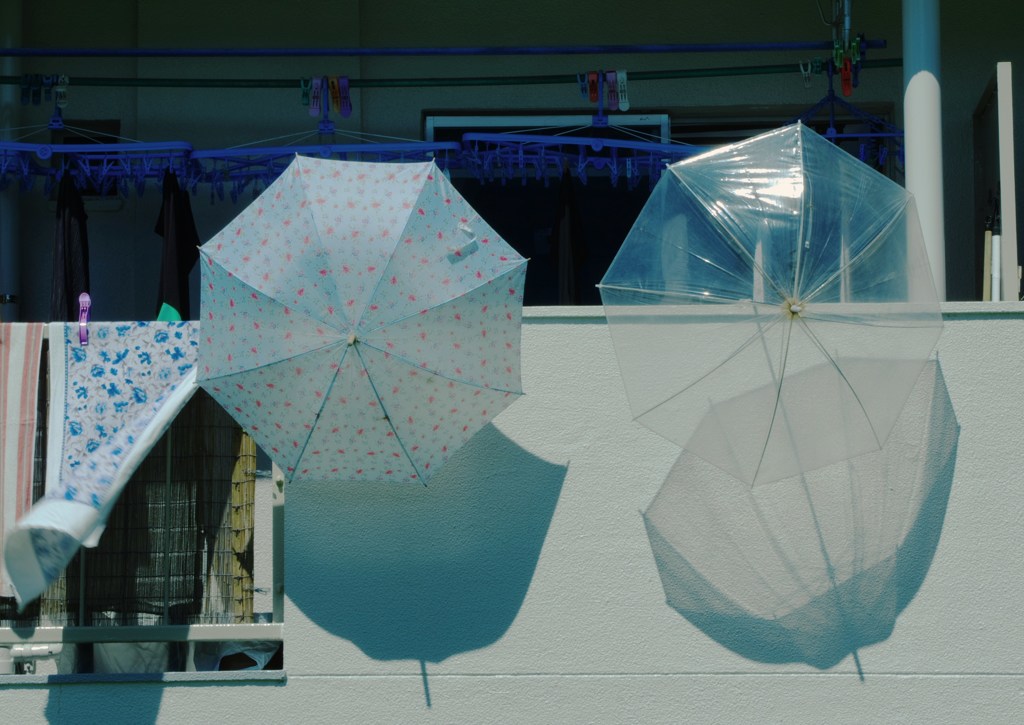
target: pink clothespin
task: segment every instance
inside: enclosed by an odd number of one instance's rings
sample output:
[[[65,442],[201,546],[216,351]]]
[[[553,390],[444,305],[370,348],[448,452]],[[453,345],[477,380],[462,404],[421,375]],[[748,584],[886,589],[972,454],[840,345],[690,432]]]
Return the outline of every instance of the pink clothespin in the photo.
[[[87,345],[89,336],[88,327],[91,305],[91,298],[88,293],[84,292],[79,295],[79,338],[81,346]]]
[[[610,111],[619,111],[619,98],[617,80],[617,75],[616,71],[607,71],[605,75],[608,98],[608,107]]]
[[[625,112],[630,109],[630,102],[628,94],[628,88],[627,71],[623,69],[616,70],[616,81],[618,96],[618,100],[619,110]]]

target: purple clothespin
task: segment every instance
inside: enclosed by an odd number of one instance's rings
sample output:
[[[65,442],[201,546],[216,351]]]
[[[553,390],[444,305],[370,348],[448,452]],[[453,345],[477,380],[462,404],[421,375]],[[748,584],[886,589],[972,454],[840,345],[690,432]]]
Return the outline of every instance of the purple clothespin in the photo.
[[[340,113],[343,118],[347,118],[352,114],[353,106],[351,97],[349,77],[345,76],[339,76],[338,81],[340,93]]]
[[[607,89],[608,103],[608,111],[619,111],[619,100],[617,80],[617,71],[607,71],[605,75],[605,84]]]
[[[88,293],[84,292],[79,295],[79,338],[81,346],[87,345],[89,336],[88,327],[91,305],[91,298]]]

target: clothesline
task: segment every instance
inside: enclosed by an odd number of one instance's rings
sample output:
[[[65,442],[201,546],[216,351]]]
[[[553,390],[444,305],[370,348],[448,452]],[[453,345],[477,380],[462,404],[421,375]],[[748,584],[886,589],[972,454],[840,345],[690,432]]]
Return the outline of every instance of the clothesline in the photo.
[[[331,144],[336,129],[329,116],[330,104],[324,102],[318,130],[319,144],[196,150],[189,142],[126,142],[87,144],[35,144],[18,141],[0,141],[0,191],[16,179],[23,192],[32,190],[36,178],[43,178],[46,194],[65,173],[71,173],[78,185],[100,195],[144,193],[147,181],[160,179],[168,169],[175,173],[184,189],[194,192],[199,184],[210,184],[211,194],[236,201],[245,190],[255,193],[269,185],[296,154],[326,158],[380,162],[433,160],[448,175],[455,169],[467,170],[482,181],[536,178],[547,182],[567,169],[585,184],[592,173],[606,174],[614,186],[623,178],[631,189],[644,177],[653,185],[665,166],[710,148],[685,144],[555,135],[466,133],[460,142],[406,141]],[[807,121],[824,109],[828,111],[828,137],[833,141],[860,140],[860,159],[885,165],[891,141],[898,156],[902,154],[902,131],[886,121],[862,111],[835,95],[832,81],[838,71],[831,60],[814,69],[827,74],[828,94],[796,120]],[[598,104],[594,127],[607,127],[604,104],[607,89],[609,110],[619,110],[613,72],[608,72],[608,89],[602,88],[605,72],[590,72],[582,75],[500,79],[461,79],[489,84],[501,80],[513,82],[575,82]],[[694,73],[710,75],[792,71],[792,66],[632,72],[633,80],[691,77]],[[836,106],[868,125],[867,131],[845,134],[835,127]],[[46,129],[64,129],[59,102]],[[303,80],[303,104],[309,103],[312,115],[318,115],[309,99],[309,79]],[[377,81],[344,78],[345,89]],[[155,82],[173,84],[176,79],[133,79],[136,84]],[[881,59],[871,64],[880,67],[894,65],[899,59]],[[448,84],[459,79],[411,79],[431,83]],[[185,79],[208,85],[221,83],[214,79]],[[806,84],[810,71],[801,62],[798,66]],[[25,80],[0,75],[0,84]],[[105,84],[115,84],[127,79],[100,79]],[[620,72],[622,82],[625,93],[625,72]],[[858,57],[857,70],[866,62]]]
[[[176,174],[183,188],[194,192],[199,184],[208,184],[219,198],[229,195],[235,202],[245,190],[258,191],[271,183],[295,155],[337,159],[383,162],[432,160],[447,173],[459,168],[475,174],[480,180],[519,178],[531,173],[539,179],[558,178],[567,167],[585,182],[587,171],[607,171],[614,184],[621,176],[632,184],[646,174],[656,179],[665,165],[704,151],[707,147],[639,141],[561,136],[467,134],[464,142],[418,142],[315,145],[196,150],[184,142],[85,144],[31,144],[20,142],[0,142],[0,189],[17,179],[22,191],[32,191],[38,178],[43,179],[47,194],[65,173],[70,173],[81,187],[91,187],[94,194],[106,195],[115,191],[124,196],[145,191],[147,181],[160,179],[168,168]]]

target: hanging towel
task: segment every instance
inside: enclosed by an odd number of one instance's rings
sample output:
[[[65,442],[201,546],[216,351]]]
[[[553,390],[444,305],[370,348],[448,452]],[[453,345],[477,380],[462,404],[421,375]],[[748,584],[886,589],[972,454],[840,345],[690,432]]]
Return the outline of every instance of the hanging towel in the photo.
[[[157,304],[157,320],[187,320],[191,317],[189,303],[189,274],[198,259],[199,238],[192,212],[189,194],[181,189],[175,173],[168,168],[163,177],[163,202],[154,231],[163,238],[163,252]]]
[[[77,325],[50,323],[50,414],[47,459],[46,494],[11,531],[6,540],[4,556],[20,607],[39,596],[70,561],[80,546],[95,546],[111,509],[129,477],[194,392],[198,324],[187,322],[90,323],[89,345],[79,344]]]
[[[31,506],[38,400],[38,389],[44,328],[44,323],[0,323],[0,553],[2,553],[2,537]],[[14,594],[6,569],[0,559],[0,596],[11,598]]]
[[[70,173],[65,173],[60,182],[57,199],[55,240],[53,254],[53,273],[51,293],[50,320],[77,321],[79,294],[90,291],[88,253],[87,216],[83,200]]]

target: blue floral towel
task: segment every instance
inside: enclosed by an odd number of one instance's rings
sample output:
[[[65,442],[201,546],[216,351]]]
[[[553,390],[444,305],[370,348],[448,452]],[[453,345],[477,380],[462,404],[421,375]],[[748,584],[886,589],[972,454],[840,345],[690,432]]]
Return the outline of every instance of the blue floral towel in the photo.
[[[194,392],[198,324],[194,322],[90,322],[88,344],[81,345],[77,323],[54,323],[50,325],[50,413],[46,494],[9,534],[4,556],[21,605],[37,597],[68,563],[80,545],[96,545],[108,513],[133,472]]]

